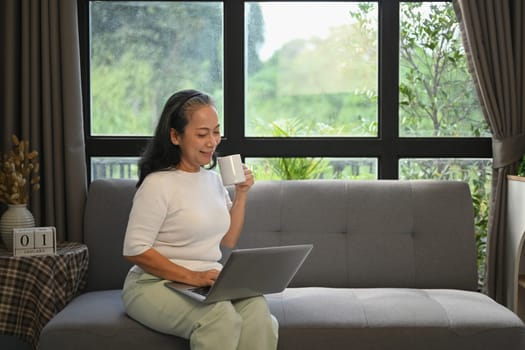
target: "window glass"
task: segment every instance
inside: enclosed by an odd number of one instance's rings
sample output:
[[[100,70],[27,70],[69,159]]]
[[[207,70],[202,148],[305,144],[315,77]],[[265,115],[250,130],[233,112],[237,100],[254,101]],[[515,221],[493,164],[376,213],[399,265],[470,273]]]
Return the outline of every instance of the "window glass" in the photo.
[[[377,159],[373,158],[297,158],[246,158],[245,163],[253,170],[256,180],[280,180],[303,179],[345,179],[350,180],[377,179]],[[129,178],[132,179],[138,179],[138,157],[91,157],[91,180],[106,178],[123,179]],[[218,166],[214,169],[218,172]]]
[[[195,88],[209,93],[215,97],[219,113],[222,117],[223,75],[223,19],[222,2],[144,2],[122,1],[90,1],[90,72],[91,94],[91,135],[151,135],[167,98],[178,89]]]
[[[377,106],[378,56],[377,4],[365,2],[250,2],[245,5],[245,27],[246,115],[245,132],[247,136],[282,136],[280,129],[285,125],[301,124],[301,129],[285,130],[292,136],[377,136]]]
[[[377,179],[377,159],[373,158],[296,158],[291,157],[287,158],[246,158],[246,165],[252,169],[256,180],[290,180],[313,179],[344,179],[348,180],[365,179]]]
[[[137,167],[138,157],[91,157],[91,180],[102,179],[106,178],[107,179],[138,179],[138,165]]]
[[[488,228],[489,200],[492,175],[492,159],[460,159],[441,158],[437,159],[399,159],[399,175],[400,179],[431,179],[464,181],[469,184],[473,202],[476,241],[478,257],[478,270],[480,278],[480,285],[483,285],[483,281],[485,273],[487,232]]]
[[[399,100],[399,134],[403,137],[467,137],[490,136],[488,126],[483,117],[472,78],[468,70],[467,60],[463,48],[459,26],[457,22],[452,3],[438,2],[412,2],[400,4],[400,35]]]

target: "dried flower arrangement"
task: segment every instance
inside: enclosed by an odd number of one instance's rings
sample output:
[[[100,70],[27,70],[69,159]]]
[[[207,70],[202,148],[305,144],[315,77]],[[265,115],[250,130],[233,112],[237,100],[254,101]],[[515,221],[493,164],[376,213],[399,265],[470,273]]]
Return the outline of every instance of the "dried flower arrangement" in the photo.
[[[15,204],[28,204],[29,198],[30,190],[37,191],[40,187],[39,164],[37,160],[38,152],[34,150],[29,152],[29,141],[19,140],[17,136],[13,134],[12,138],[13,144],[13,149],[4,155],[0,154],[0,201],[10,205]]]

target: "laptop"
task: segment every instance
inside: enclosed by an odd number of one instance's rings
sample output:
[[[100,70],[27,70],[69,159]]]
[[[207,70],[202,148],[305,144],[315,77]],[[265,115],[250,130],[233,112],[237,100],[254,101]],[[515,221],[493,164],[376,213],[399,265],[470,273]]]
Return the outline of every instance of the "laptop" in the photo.
[[[204,303],[213,303],[218,301],[239,299],[284,291],[314,246],[310,244],[296,245],[242,249],[236,249],[232,251],[213,286],[203,287],[197,287],[176,282],[166,282],[165,287],[188,296]]]

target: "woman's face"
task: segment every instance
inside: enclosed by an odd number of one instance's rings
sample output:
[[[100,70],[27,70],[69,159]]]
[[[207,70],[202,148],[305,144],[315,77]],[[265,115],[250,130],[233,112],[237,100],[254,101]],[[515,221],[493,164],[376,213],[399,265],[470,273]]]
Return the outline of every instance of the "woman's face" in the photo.
[[[216,149],[221,140],[220,128],[217,111],[213,106],[207,105],[198,108],[189,113],[189,119],[183,134],[178,134],[175,129],[170,128],[171,141],[173,144],[178,145],[181,151],[181,161],[179,164],[178,169],[190,172],[195,172],[199,171],[201,166],[209,164]]]

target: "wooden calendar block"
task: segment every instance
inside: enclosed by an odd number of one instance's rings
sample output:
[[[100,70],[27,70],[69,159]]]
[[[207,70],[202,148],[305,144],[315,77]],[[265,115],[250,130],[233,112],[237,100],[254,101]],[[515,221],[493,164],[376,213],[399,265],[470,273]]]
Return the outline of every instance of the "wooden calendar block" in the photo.
[[[13,256],[28,256],[43,255],[56,254],[56,231],[55,227],[36,227],[32,228],[19,228],[13,230]]]

